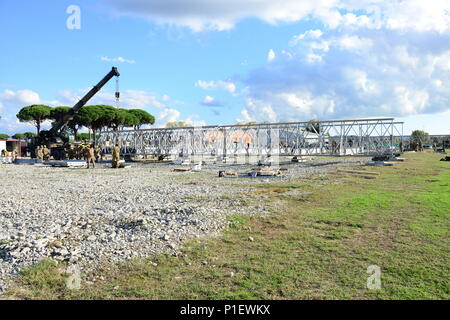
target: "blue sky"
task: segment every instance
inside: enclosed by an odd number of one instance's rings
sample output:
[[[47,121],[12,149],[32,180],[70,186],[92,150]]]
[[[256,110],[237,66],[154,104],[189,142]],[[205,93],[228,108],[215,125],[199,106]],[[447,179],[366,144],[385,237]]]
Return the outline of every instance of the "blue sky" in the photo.
[[[261,0],[257,1],[219,0],[131,0],[49,1],[1,0],[0,5],[0,34],[3,43],[0,57],[0,132],[13,133],[34,130],[28,125],[17,122],[15,115],[22,106],[37,103],[52,105],[72,105],[114,66],[118,66],[121,76],[122,107],[143,108],[156,116],[158,126],[163,126],[167,121],[184,120],[195,125],[214,124],[231,124],[241,121],[297,121],[357,118],[394,117],[405,122],[405,133],[417,128],[436,134],[450,134],[450,4],[441,0],[421,1],[364,1]],[[90,103],[114,104],[114,81],[111,81]],[[66,22],[70,15],[66,11],[71,4],[80,7],[81,29],[67,29]]]

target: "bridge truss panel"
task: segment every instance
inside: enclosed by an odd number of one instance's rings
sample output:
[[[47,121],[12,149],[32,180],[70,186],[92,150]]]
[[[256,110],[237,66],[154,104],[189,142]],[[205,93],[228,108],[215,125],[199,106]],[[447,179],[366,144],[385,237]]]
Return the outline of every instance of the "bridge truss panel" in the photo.
[[[107,153],[116,142],[121,146],[123,154],[144,156],[149,155],[183,156],[211,156],[223,158],[240,155],[262,157],[273,156],[350,155],[373,155],[398,150],[403,136],[403,122],[395,122],[393,118],[375,119],[326,121],[318,121],[313,124],[306,122],[280,123],[271,123],[240,125],[173,128],[109,131],[100,132],[99,144]]]

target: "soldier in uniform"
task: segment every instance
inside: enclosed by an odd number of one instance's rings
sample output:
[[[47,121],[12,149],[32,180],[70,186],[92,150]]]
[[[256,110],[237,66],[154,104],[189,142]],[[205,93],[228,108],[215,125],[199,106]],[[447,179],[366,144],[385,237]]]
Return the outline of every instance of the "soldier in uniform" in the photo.
[[[42,153],[43,151],[43,160],[48,161],[50,158],[50,150],[46,147],[48,146],[43,146]]]
[[[113,168],[117,168],[119,167],[120,153],[120,149],[118,144],[117,143],[113,149],[112,154],[112,166]]]
[[[76,158],[77,160],[81,160],[83,156],[83,147],[81,144],[77,146],[76,153]]]
[[[103,160],[102,157],[101,150],[100,146],[97,146],[95,149],[95,159],[97,163],[99,160],[99,159]]]
[[[86,162],[88,159],[89,148],[85,145],[81,145],[81,154],[82,160],[83,158]]]
[[[70,145],[68,152],[68,156],[69,160],[71,160],[75,159],[76,155],[76,153],[73,145]]]
[[[42,146],[38,146],[36,150],[36,155],[37,159],[42,160],[43,160],[43,151]]]
[[[92,167],[95,168],[95,151],[93,143],[92,145],[86,147],[86,154],[85,152],[87,164],[87,168],[89,168],[91,163],[92,163]]]

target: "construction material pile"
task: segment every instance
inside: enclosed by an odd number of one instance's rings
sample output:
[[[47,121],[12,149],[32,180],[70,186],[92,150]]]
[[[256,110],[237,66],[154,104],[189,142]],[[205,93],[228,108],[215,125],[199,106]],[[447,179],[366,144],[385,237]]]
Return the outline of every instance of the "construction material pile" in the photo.
[[[264,166],[260,166],[257,168],[253,168],[248,174],[248,175],[253,177],[260,176],[278,176],[282,175],[281,169],[277,167],[267,166],[266,166],[262,165]]]

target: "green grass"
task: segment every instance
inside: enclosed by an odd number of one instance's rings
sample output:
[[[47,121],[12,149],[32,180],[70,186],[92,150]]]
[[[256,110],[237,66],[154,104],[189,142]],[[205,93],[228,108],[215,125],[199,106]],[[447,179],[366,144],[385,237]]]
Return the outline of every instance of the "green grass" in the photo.
[[[15,286],[8,292],[12,298],[49,299],[441,299],[450,299],[449,256],[448,252],[450,221],[450,163],[438,161],[441,156],[430,153],[408,154],[409,160],[391,167],[373,168],[368,170],[381,173],[377,179],[368,180],[348,175],[331,175],[280,183],[260,184],[247,203],[264,204],[271,209],[272,215],[257,217],[230,216],[230,226],[220,237],[188,241],[178,257],[161,255],[151,260],[158,263],[157,267],[152,266],[150,260],[140,259],[112,266],[107,270],[97,272],[106,279],[90,285],[84,284],[82,290],[67,290],[63,284],[66,275],[57,270],[61,267],[47,261],[23,271]],[[366,289],[367,268],[370,264],[381,267],[381,290]]]

